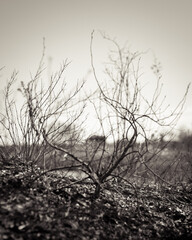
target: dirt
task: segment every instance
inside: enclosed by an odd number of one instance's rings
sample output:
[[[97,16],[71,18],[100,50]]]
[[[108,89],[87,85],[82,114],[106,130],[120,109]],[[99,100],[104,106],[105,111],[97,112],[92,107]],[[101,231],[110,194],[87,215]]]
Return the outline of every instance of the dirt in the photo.
[[[127,239],[192,239],[192,201],[191,197],[192,189],[190,185],[185,186],[165,187],[157,188],[157,186],[152,186],[146,185],[139,188],[131,186],[124,182],[118,183],[115,181],[104,184],[99,198],[94,199],[94,186],[90,183],[81,183],[68,187],[71,180],[55,174],[51,174],[43,176],[34,182],[29,184],[29,179],[19,177],[18,174],[14,176],[4,171],[0,176],[1,180],[0,187],[0,239],[5,240],[22,240],[71,239]]]

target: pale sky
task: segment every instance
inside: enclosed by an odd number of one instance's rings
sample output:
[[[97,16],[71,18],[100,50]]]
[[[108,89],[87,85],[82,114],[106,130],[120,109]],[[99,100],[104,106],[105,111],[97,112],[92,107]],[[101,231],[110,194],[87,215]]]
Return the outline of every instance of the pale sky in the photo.
[[[69,70],[74,81],[85,77],[90,67],[90,54],[89,50],[90,40],[90,36],[93,29],[97,31],[103,31],[123,45],[127,41],[133,50],[145,51],[149,49],[152,51],[161,63],[165,93],[170,104],[173,105],[180,100],[185,91],[187,84],[192,82],[192,0],[78,0],[0,0],[0,68],[6,66],[0,74],[0,91],[5,86],[6,80],[10,77],[13,70],[15,69],[19,71],[19,81],[25,81],[30,79],[30,72],[34,73],[38,65],[41,56],[43,37],[45,37],[46,43],[46,61],[50,56],[52,59],[52,70],[59,69],[59,64],[67,58],[72,61]],[[105,54],[108,50],[106,44],[97,32],[94,41],[94,51],[101,63]],[[190,89],[185,112],[180,125],[189,126],[192,130],[192,89]]]

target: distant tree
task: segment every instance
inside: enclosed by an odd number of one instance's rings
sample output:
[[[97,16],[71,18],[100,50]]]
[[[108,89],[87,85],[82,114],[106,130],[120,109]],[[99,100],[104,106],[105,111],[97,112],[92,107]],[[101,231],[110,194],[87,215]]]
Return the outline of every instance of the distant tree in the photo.
[[[192,134],[191,132],[181,131],[181,133],[180,133],[178,138],[178,142],[182,148],[184,148],[186,150],[191,150],[192,148]]]
[[[87,142],[92,142],[105,143],[106,139],[106,137],[104,136],[97,135],[93,135],[87,139]]]

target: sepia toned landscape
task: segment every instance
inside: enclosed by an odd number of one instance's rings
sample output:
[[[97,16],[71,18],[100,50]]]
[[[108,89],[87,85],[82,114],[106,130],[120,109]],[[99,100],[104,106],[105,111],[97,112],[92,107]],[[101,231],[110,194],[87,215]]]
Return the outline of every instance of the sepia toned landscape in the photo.
[[[72,62],[67,59],[53,69],[51,57],[47,57],[48,39],[43,36],[41,43],[41,52],[39,59],[35,64],[36,68],[27,79],[19,76],[19,71],[13,70],[5,82],[4,73],[6,66],[0,66],[0,76],[4,87],[1,94],[0,129],[0,240],[30,240],[101,239],[191,239],[192,235],[192,129],[181,127],[180,120],[184,125],[187,118],[186,109],[190,112],[191,108],[189,101],[191,97],[191,89],[190,82],[184,85],[181,95],[174,99],[172,104],[168,101],[172,95],[171,91],[168,97],[164,94],[164,87],[163,64],[156,56],[148,65],[149,56],[153,55],[150,50],[144,51],[134,50],[127,44],[121,44],[116,38],[105,32],[92,29],[89,33],[87,49],[89,57],[90,68],[85,76],[72,81],[70,73]],[[98,63],[98,52],[107,52],[107,57],[101,62],[103,71]],[[98,41],[102,42],[105,50],[98,48]],[[175,87],[172,91],[178,92],[179,83],[175,83]],[[62,3],[61,7],[68,6]]]

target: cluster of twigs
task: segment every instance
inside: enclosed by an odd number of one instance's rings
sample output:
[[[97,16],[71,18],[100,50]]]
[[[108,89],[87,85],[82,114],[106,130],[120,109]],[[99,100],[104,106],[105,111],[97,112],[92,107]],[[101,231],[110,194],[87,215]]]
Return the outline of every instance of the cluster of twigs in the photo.
[[[48,82],[48,87],[42,82],[41,77],[43,73],[44,67],[43,61],[45,48],[37,71],[35,75],[27,84],[21,81],[21,86],[18,90],[22,96],[24,101],[19,109],[12,95],[12,88],[17,78],[17,72],[13,73],[9,82],[5,90],[5,113],[1,113],[0,124],[7,136],[7,140],[1,136],[1,145],[5,147],[1,149],[1,155],[4,154],[3,150],[8,143],[14,146],[12,151],[7,155],[14,155],[24,163],[32,165],[40,164],[43,168],[45,172],[55,170],[62,170],[72,168],[85,173],[87,178],[91,180],[95,186],[95,196],[98,197],[103,184],[110,179],[116,177],[120,180],[130,174],[134,174],[137,169],[137,165],[140,164],[157,178],[165,182],[165,180],[160,176],[150,167],[148,163],[159,154],[160,154],[167,144],[162,142],[162,137],[151,138],[154,127],[160,127],[165,129],[164,136],[168,135],[181,115],[189,87],[188,85],[186,92],[176,108],[168,114],[166,114],[167,106],[161,96],[162,87],[161,82],[162,77],[157,63],[153,65],[153,69],[156,79],[156,87],[150,100],[143,94],[142,75],[140,71],[141,60],[144,53],[132,52],[125,48],[121,49],[119,45],[113,40],[106,36],[103,36],[105,40],[109,41],[114,45],[114,49],[109,56],[110,64],[105,70],[108,81],[102,83],[97,75],[97,71],[94,64],[93,43],[93,32],[91,36],[90,52],[93,75],[98,87],[97,91],[94,94],[81,98],[81,92],[84,87],[85,81],[78,83],[74,89],[69,90],[69,87],[63,77],[65,71],[69,63],[65,61],[58,72],[52,75]],[[86,141],[82,142],[82,123],[88,119],[87,115],[85,116],[87,104],[91,105],[95,113],[96,117],[95,122],[99,122],[99,127],[100,137],[89,137]],[[49,165],[46,161],[46,157],[53,151],[57,151],[64,154],[66,161],[63,166],[50,169]],[[83,152],[81,157],[79,152]],[[112,143],[107,142],[109,139]]]

